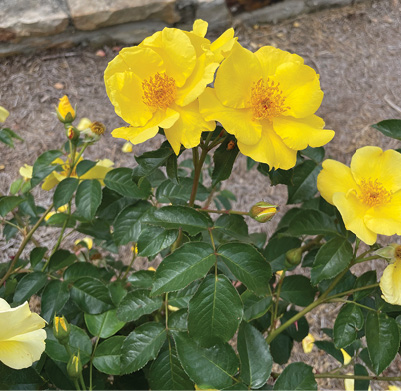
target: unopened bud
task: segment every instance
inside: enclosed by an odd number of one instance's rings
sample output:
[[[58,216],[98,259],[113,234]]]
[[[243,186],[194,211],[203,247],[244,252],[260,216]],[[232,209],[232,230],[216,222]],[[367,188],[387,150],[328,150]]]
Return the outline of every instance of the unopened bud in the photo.
[[[388,259],[391,263],[398,259],[401,259],[401,245],[394,243],[393,243],[374,252],[374,254],[382,258]]]
[[[53,333],[54,335],[61,344],[64,345],[68,343],[69,336],[70,332],[70,325],[67,321],[64,316],[60,317],[56,316],[54,316],[53,325]]]
[[[60,100],[59,104],[56,110],[58,118],[61,122],[66,123],[71,123],[74,121],[75,117],[76,114],[74,109],[71,105],[67,96],[65,94]]]
[[[72,126],[69,126],[67,130],[67,137],[72,141],[78,140],[80,133],[77,129]]]
[[[295,248],[286,252],[285,256],[286,260],[285,261],[285,266],[289,268],[290,268],[297,265],[301,262],[302,258],[302,252],[303,254],[302,248]]]
[[[258,202],[251,208],[249,214],[252,218],[261,223],[264,223],[271,220],[277,212],[277,205],[273,205],[266,202]]]
[[[67,371],[69,376],[73,379],[77,379],[81,376],[82,370],[82,363],[81,363],[79,351],[78,352],[78,353],[71,356],[67,364]]]

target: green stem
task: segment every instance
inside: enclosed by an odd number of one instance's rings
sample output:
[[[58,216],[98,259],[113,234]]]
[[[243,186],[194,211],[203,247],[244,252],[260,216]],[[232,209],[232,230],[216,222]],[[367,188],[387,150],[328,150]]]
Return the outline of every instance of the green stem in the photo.
[[[24,229],[23,231],[23,228],[22,228],[17,225],[10,222],[6,220],[2,220],[1,222],[2,224],[6,224],[11,226],[15,228],[21,233],[23,233]]]
[[[51,210],[53,207],[53,202],[39,219],[26,236],[10,264],[10,265],[6,273],[0,281],[0,286],[2,286],[4,282],[5,282],[12,272],[14,267],[20,256],[23,251],[34,233],[43,221],[47,215]]]
[[[76,390],[80,391],[80,389],[79,384],[77,379],[74,379],[74,381],[73,379],[74,385],[76,389]]]
[[[89,390],[91,391],[92,389],[92,382],[93,364],[93,360],[95,353],[97,347],[100,339],[100,337],[98,336],[95,343],[91,356],[90,360],[89,369],[90,374],[89,375]],[[103,323],[102,326],[103,328]]]
[[[378,256],[370,256],[370,257],[359,259],[357,258],[355,262],[355,264],[365,262],[371,260],[378,259]]]
[[[274,309],[272,313],[271,326],[271,331],[273,331],[275,327],[275,323],[277,318],[278,309],[280,298],[281,289],[285,277],[286,269],[284,269],[277,284],[277,288],[275,294],[274,293],[275,299]]]
[[[165,295],[165,320],[166,330],[167,332],[169,328],[168,327],[168,316],[169,312],[168,307],[168,291]]]
[[[330,296],[330,300],[336,298],[346,296],[348,296],[356,292],[369,289],[378,287],[379,285],[379,283],[375,283],[375,284],[368,285],[363,287],[356,288],[336,294],[332,296]]]
[[[82,389],[85,390],[87,389],[83,378],[82,371],[79,378]]]
[[[197,159],[199,153],[197,147],[193,148],[194,163],[195,165],[193,183],[189,204],[190,207],[193,207],[196,197],[200,176],[204,162],[206,158],[208,151],[207,149],[203,149],[201,155],[198,160],[198,157]]]
[[[346,273],[351,265],[343,271],[343,272],[339,274],[328,288],[322,295],[308,306],[284,323],[274,330],[268,335],[266,339],[267,343],[270,343],[274,338],[291,325],[313,309],[321,304],[326,301],[326,298],[328,295],[334,288]]]
[[[379,376],[357,375],[351,375],[335,374],[325,373],[321,373],[319,374],[315,374],[314,377],[317,378],[333,378],[344,379],[365,380],[387,381],[399,381],[401,380],[401,376],[397,377]]]
[[[334,299],[329,299],[325,302],[329,303],[333,302],[348,303],[355,304],[355,305],[370,311],[377,313],[378,312],[374,309],[356,302],[355,301],[338,298],[332,298]]]
[[[120,273],[119,279],[123,279],[124,280],[128,275],[129,271],[130,271],[133,264],[137,256],[136,247],[136,243],[134,243],[134,249],[132,259],[125,272],[122,278]]]

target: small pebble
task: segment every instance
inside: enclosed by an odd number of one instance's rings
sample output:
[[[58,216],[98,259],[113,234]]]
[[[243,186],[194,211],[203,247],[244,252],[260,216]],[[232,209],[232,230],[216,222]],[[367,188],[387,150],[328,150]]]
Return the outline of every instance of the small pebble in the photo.
[[[106,55],[105,51],[101,49],[97,50],[95,54],[97,55],[95,56],[103,57],[107,56]]]
[[[65,87],[64,84],[60,82],[56,82],[53,87],[59,90],[63,89]]]

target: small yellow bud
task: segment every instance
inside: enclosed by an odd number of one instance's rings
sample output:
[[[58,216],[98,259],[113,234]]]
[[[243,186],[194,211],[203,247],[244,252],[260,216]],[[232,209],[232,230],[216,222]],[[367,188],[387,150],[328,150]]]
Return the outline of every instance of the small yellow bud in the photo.
[[[70,332],[70,326],[64,316],[60,317],[56,316],[54,316],[53,323],[53,333],[54,335],[62,345],[64,345],[68,343],[69,336]]]
[[[57,108],[57,114],[60,121],[64,123],[72,123],[75,118],[75,111],[71,105],[67,96],[65,94],[60,100],[59,104]]]
[[[82,364],[80,358],[80,354],[78,350],[78,353],[71,356],[68,363],[67,364],[67,371],[69,375],[72,379],[76,379],[79,378],[82,372]]]
[[[168,305],[168,310],[172,312],[175,312],[179,310],[179,308],[174,306]]]
[[[67,137],[71,140],[73,141],[78,139],[80,134],[80,133],[77,129],[72,126],[69,126],[67,130]]]
[[[133,150],[132,142],[131,144],[128,140],[123,146],[122,148],[122,152],[125,153],[131,153]]]
[[[374,254],[382,258],[388,259],[391,262],[393,262],[401,259],[401,245],[397,244],[398,243],[393,243],[374,252]]]
[[[285,266],[289,268],[290,268],[297,265],[301,262],[302,258],[302,248],[293,248],[295,249],[288,250],[285,255],[286,258],[285,262]]]
[[[313,335],[309,333],[302,341],[302,346],[305,353],[307,354],[311,352],[313,348],[315,339]]]
[[[100,122],[96,121],[94,122],[92,122],[92,124],[90,126],[91,131],[98,136],[102,135],[105,131],[105,125]]]
[[[277,205],[273,205],[265,202],[259,202],[252,206],[252,207],[249,212],[249,216],[253,218],[255,220],[261,223],[264,223],[271,220],[277,212]]]

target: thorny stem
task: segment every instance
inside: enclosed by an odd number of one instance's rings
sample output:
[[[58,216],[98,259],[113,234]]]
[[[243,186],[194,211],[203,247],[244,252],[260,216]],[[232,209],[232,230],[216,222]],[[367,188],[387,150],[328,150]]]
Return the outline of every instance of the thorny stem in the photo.
[[[276,291],[274,295],[275,297],[274,309],[272,312],[271,327],[270,331],[272,332],[274,330],[277,317],[278,309],[280,298],[281,288],[285,277],[286,269],[284,269],[278,281]]]
[[[0,281],[0,286],[2,286],[4,282],[5,282],[12,272],[15,265],[21,255],[21,254],[30,240],[33,234],[37,229],[51,210],[53,207],[53,203],[52,203],[39,219],[36,223],[28,233],[25,238],[22,242],[9,267],[6,273]]]
[[[333,303],[337,302],[344,303],[350,303],[365,309],[376,313],[378,311],[374,309],[356,302],[355,301],[338,298],[332,298],[334,299],[329,299],[325,302],[329,303]]]

